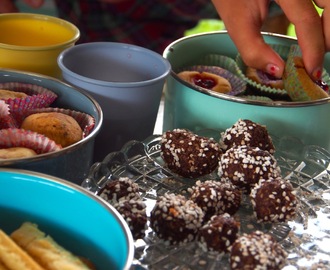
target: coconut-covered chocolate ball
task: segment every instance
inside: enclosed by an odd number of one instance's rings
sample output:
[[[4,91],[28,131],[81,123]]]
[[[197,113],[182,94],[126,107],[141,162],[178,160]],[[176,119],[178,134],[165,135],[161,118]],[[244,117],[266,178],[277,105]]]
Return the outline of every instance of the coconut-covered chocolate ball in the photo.
[[[245,145],[253,147],[257,147],[263,150],[267,150],[271,153],[275,153],[275,148],[273,144],[272,139],[269,134],[266,126],[256,123],[250,120],[244,120],[240,119],[231,127],[226,130],[222,133],[221,132],[220,147],[225,151],[236,146]]]
[[[287,180],[280,178],[275,179],[261,180],[251,191],[250,196],[254,212],[259,222],[284,222],[293,219],[296,213],[297,207],[297,200],[292,184]]]
[[[257,269],[274,270],[278,270],[282,269],[286,262],[287,254],[284,250],[276,241],[271,235],[264,233],[260,231],[256,231],[249,234],[244,234],[236,239],[231,248],[230,259],[231,270],[253,270]]]
[[[257,147],[252,147],[244,145],[245,146],[239,146],[233,147],[226,151],[221,157],[220,162],[219,160],[218,174],[222,179],[226,179],[231,180],[233,184],[242,189],[245,193],[250,193],[251,188],[256,184],[262,179],[275,178],[280,176],[281,171],[274,156],[267,151],[261,149]]]
[[[215,251],[221,253],[225,252],[225,253],[229,252],[231,246],[238,236],[239,228],[239,223],[231,216],[227,213],[224,214],[212,216],[210,220],[200,229],[198,235],[198,239],[199,243],[204,250],[211,251]]]
[[[143,238],[146,230],[147,228],[147,222],[146,205],[142,200],[135,198],[133,199],[125,200],[121,200],[117,203],[114,206],[117,211],[122,215],[124,219],[127,223],[132,233],[133,238],[136,239]]]
[[[101,197],[111,204],[114,204],[119,202],[121,199],[128,200],[135,197],[140,197],[139,192],[139,186],[130,179],[127,177],[121,177],[118,179],[107,182],[107,184],[102,188],[98,194]]]
[[[205,221],[209,220],[213,215],[218,215],[226,213],[233,215],[239,209],[241,202],[241,191],[229,181],[209,180],[202,182],[198,180],[192,188],[188,190],[191,193],[190,198],[193,201],[204,211],[205,215]]]
[[[194,178],[208,174],[214,171],[217,166],[221,152],[218,143],[213,138],[209,138],[197,135],[189,131],[182,129],[175,129],[172,131],[167,131],[162,135],[161,146],[161,155],[168,168],[179,175],[188,178]]]
[[[204,214],[201,208],[197,204],[190,200],[188,200],[183,196],[172,193],[168,193],[162,196],[159,196],[154,207],[151,212],[150,217],[150,226],[158,236],[159,238],[163,240],[168,244],[180,244],[190,242],[194,240],[199,229],[202,225]]]

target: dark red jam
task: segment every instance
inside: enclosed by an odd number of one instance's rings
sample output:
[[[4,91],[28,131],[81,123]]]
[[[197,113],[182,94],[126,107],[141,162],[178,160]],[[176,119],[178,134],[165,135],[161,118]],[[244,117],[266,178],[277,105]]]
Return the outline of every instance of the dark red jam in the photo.
[[[322,80],[318,80],[314,82],[326,92],[329,93],[329,87],[327,83]]]
[[[216,84],[215,80],[212,78],[203,77],[200,75],[195,75],[193,79],[193,83],[198,86],[208,89],[212,89]]]

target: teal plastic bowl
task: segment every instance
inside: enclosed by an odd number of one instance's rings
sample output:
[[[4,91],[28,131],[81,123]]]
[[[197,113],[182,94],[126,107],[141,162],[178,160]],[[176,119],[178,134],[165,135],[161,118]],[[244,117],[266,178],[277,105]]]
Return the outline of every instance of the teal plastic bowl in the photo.
[[[16,229],[25,221],[37,223],[42,230],[53,237],[59,244],[75,254],[89,259],[98,270],[116,270],[129,269],[133,259],[134,252],[132,235],[126,223],[114,208],[100,198],[79,186],[70,182],[50,176],[34,172],[23,170],[0,169],[0,228],[9,233]]]
[[[242,98],[206,91],[202,92],[181,80],[174,71],[186,66],[193,65],[202,57],[209,54],[219,54],[235,58],[238,52],[234,44],[226,31],[217,31],[185,37],[175,41],[166,48],[163,55],[170,63],[172,67],[171,74],[168,78],[165,87],[164,117],[163,126],[164,131],[176,128],[185,128],[195,131],[209,128],[223,130],[230,127],[239,119],[248,119],[266,125],[271,135],[279,137],[287,136],[294,137],[309,145],[318,145],[330,151],[330,127],[329,123],[330,109],[330,97],[322,100],[303,102],[276,101],[272,102],[247,100]],[[285,36],[264,33],[264,38],[267,43],[286,45],[297,44],[297,39]],[[330,72],[330,55],[327,54],[325,60],[325,69]]]

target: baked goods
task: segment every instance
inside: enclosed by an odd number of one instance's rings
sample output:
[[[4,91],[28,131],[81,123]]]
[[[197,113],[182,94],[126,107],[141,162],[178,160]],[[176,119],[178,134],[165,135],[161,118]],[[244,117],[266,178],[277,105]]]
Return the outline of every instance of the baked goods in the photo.
[[[216,169],[221,153],[218,143],[214,139],[196,135],[194,133],[184,129],[173,129],[175,130],[163,133],[161,143],[161,155],[168,168],[175,173],[184,177],[193,178],[208,174]]]
[[[117,179],[116,180],[108,181],[106,185],[99,191],[98,195],[113,205],[117,203],[121,200],[129,200],[135,198],[139,198],[139,186],[130,179],[127,177],[121,177]]]
[[[150,226],[160,239],[164,240],[165,244],[180,244],[190,242],[194,240],[199,229],[202,225],[204,214],[201,208],[197,204],[181,195],[172,193],[167,193],[162,196],[159,196],[154,207],[151,212],[150,217]]]
[[[230,127],[221,133],[220,146],[224,151],[232,147],[241,145],[245,145],[253,147],[259,147],[260,149],[269,151],[271,153],[275,153],[275,148],[273,144],[272,139],[269,134],[266,126],[260,124],[246,119],[240,119]]]
[[[228,213],[232,215],[237,212],[240,206],[241,202],[241,191],[236,187],[229,181],[209,180],[202,182],[198,180],[193,187],[189,189],[190,195],[190,199],[198,205],[203,211],[205,215],[204,221],[208,221],[213,215],[218,215]]]
[[[0,269],[9,270],[46,270],[42,267],[32,258],[13,241],[4,231],[0,230]]]
[[[225,78],[215,74],[209,72],[187,71],[182,71],[177,74],[181,79],[193,85],[196,85],[200,87],[221,93],[229,93],[232,89],[230,82]]]
[[[239,228],[239,223],[231,216],[227,213],[224,214],[212,216],[210,220],[199,230],[198,236],[198,240],[200,245],[204,250],[211,251],[215,251],[221,253],[225,252],[225,253],[229,252],[231,246],[238,236]]]
[[[62,147],[43,135],[35,132],[21,129],[13,128],[7,128],[5,129],[0,129],[0,153],[3,158],[9,158],[9,156],[12,158],[26,157],[33,156],[37,154],[43,154],[62,149]]]
[[[37,155],[50,153],[61,149],[79,141],[88,136],[95,126],[95,120],[92,116],[85,113],[64,108],[50,107],[57,98],[57,94],[52,91],[37,84],[24,83],[20,82],[0,82],[0,133],[0,149],[16,147],[25,147],[34,150]],[[6,139],[2,138],[4,135]]]
[[[15,91],[11,90],[0,89],[0,99],[9,99],[20,98],[24,98],[28,96],[26,93],[22,92]]]
[[[136,239],[143,238],[145,234],[145,232],[147,228],[147,221],[146,204],[140,199],[131,199],[129,200],[121,200],[117,203],[114,206],[117,211],[121,214],[127,223],[132,233],[133,238]]]
[[[280,177],[281,171],[274,156],[267,151],[261,149],[257,147],[252,147],[243,145],[239,146],[233,147],[226,151],[221,157],[220,162],[219,160],[218,174],[220,178],[230,180],[235,185],[243,190],[244,192],[249,193],[252,188],[262,179],[275,178]]]
[[[83,138],[83,132],[77,121],[69,115],[63,113],[57,112],[43,112],[39,113],[35,113],[30,115],[25,118],[21,126],[22,129],[34,131],[38,133],[42,134],[53,140],[57,143],[64,147],[71,145],[79,141]]]
[[[24,250],[39,264],[45,269],[50,270],[61,270],[65,269],[80,270],[86,270],[90,269],[76,256],[75,256],[70,252],[65,249],[53,240],[50,236],[39,230],[37,225],[29,222],[25,222],[18,229],[11,233],[10,237]]]
[[[277,89],[284,89],[284,83],[282,78],[277,78],[265,72],[256,69],[251,67],[247,67],[245,73],[246,77],[253,81],[262,85],[263,85]]]
[[[297,208],[297,200],[292,184],[288,181],[279,177],[274,179],[261,180],[251,191],[250,196],[252,204],[256,217],[259,222],[283,222],[288,221],[293,219],[296,214]]]
[[[139,185],[134,182],[128,177],[121,177],[115,180],[109,181],[107,183],[98,193],[99,196],[111,204],[123,217],[127,223],[132,233],[133,239],[143,238],[146,230],[147,222],[146,204],[145,204],[140,196],[139,191]]]
[[[286,68],[284,72],[285,86],[289,94],[293,101],[300,101],[315,100],[329,97],[326,91],[325,91],[316,83],[312,80],[305,69],[303,61],[301,57],[293,57],[292,62],[293,60],[294,70],[292,71],[288,71],[289,67]],[[294,79],[297,83],[292,83]]]
[[[9,147],[11,148],[0,149],[0,159],[7,159],[20,158],[24,158],[31,157],[37,155],[37,154],[34,150],[24,147]]]
[[[328,93],[323,89],[315,82],[311,79],[306,70],[303,61],[302,57],[300,55],[300,49],[296,46],[292,46],[290,53],[286,62],[285,69],[283,75],[284,82],[285,88],[293,101],[304,101],[315,100],[329,97]]]
[[[232,270],[242,270],[265,269],[280,270],[285,265],[287,254],[284,250],[276,241],[271,235],[264,233],[260,231],[256,231],[249,234],[244,234],[236,239],[231,248],[230,259],[230,265]]]

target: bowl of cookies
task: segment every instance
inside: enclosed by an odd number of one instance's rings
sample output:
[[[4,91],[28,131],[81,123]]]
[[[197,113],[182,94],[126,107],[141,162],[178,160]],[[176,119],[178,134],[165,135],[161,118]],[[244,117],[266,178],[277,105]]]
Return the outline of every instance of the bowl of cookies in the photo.
[[[33,270],[50,269],[81,269],[118,270],[129,269],[132,262],[134,250],[132,236],[125,221],[113,207],[102,199],[75,184],[65,180],[47,175],[30,171],[13,169],[0,169],[0,183],[2,187],[0,194],[0,265],[6,267],[2,269],[29,269]]]
[[[101,108],[95,100],[87,94],[54,78],[32,73],[1,69],[0,74],[0,167],[7,167],[25,169],[44,173],[62,178],[79,184],[85,177],[88,169],[93,162],[95,138],[101,128],[103,116]]]
[[[263,33],[265,42],[271,45],[286,62],[285,72],[282,78],[278,80],[259,71],[246,66],[242,60],[234,44],[226,31],[217,31],[185,37],[175,41],[166,48],[163,55],[171,64],[172,70],[165,87],[165,101],[163,131],[170,130],[177,128],[186,128],[193,131],[210,128],[224,129],[238,119],[250,119],[267,126],[271,134],[278,137],[289,136],[296,137],[303,143],[309,145],[316,144],[328,150],[330,149],[330,136],[327,116],[330,112],[329,80],[330,60],[329,55],[325,56],[322,80],[315,82],[311,80],[305,71],[301,56],[301,51],[295,38],[267,33]]]

